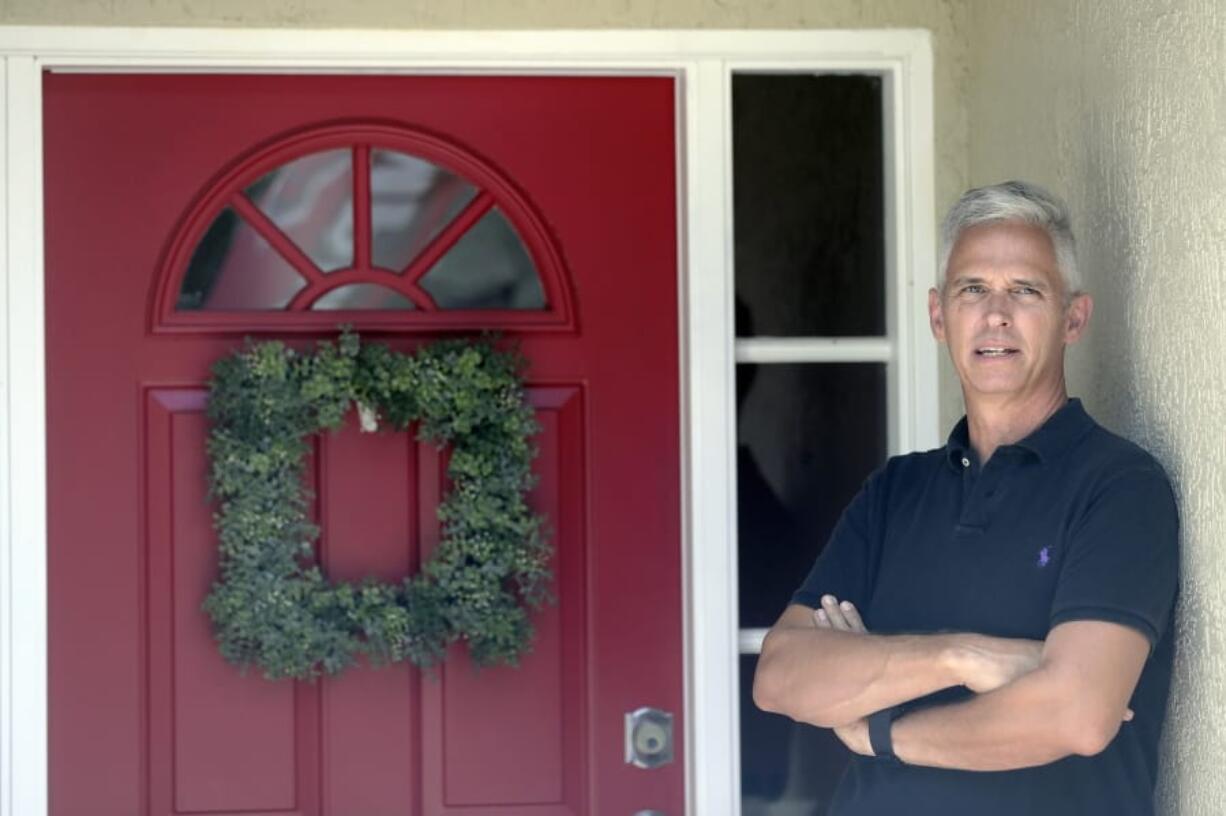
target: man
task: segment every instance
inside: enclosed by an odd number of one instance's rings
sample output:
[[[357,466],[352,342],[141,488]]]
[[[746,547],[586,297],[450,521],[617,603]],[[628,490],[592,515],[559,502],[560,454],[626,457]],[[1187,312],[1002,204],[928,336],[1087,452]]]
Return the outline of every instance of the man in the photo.
[[[955,205],[943,224],[940,286],[929,294],[930,323],[936,339],[946,344],[961,383],[967,413],[942,449],[893,458],[873,476],[845,512],[808,577],[764,642],[753,691],[758,706],[834,731],[855,754],[829,811],[837,816],[871,814],[1150,816],[1172,657],[1171,621],[1178,581],[1177,513],[1167,477],[1148,453],[1099,427],[1065,391],[1064,350],[1083,335],[1092,313],[1092,299],[1080,289],[1068,216],[1062,204],[1036,185],[1010,182],[970,191]]]

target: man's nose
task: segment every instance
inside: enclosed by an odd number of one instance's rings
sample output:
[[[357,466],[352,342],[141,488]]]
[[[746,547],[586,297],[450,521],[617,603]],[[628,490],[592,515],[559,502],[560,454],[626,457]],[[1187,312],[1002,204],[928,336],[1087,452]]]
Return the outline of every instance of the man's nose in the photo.
[[[1011,302],[1007,292],[994,292],[988,295],[987,308],[987,320],[991,326],[1011,326]]]

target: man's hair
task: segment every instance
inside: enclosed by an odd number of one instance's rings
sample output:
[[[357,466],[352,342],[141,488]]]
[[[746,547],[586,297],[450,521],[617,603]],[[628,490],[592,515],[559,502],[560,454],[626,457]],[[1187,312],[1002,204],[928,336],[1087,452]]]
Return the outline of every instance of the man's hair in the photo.
[[[1027,182],[1015,180],[969,190],[953,205],[942,224],[939,263],[939,284],[942,289],[947,279],[949,260],[954,246],[963,232],[973,227],[988,223],[1023,222],[1040,228],[1050,237],[1067,299],[1081,292],[1081,281],[1076,259],[1075,240],[1067,208],[1061,200],[1040,186]]]

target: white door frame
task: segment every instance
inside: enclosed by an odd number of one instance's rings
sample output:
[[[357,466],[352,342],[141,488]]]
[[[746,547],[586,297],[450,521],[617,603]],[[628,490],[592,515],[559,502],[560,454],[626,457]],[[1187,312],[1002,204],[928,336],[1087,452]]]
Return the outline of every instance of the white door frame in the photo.
[[[42,72],[49,70],[105,71],[438,72],[665,74],[679,78],[678,196],[684,560],[687,814],[739,814],[739,771],[735,519],[735,445],[730,80],[732,70],[792,72],[874,72],[886,78],[886,155],[888,344],[868,356],[887,360],[891,374],[890,450],[895,451],[937,444],[936,353],[926,336],[925,293],[934,277],[932,59],[929,33],[921,30],[831,31],[458,31],[408,32],[0,27],[0,188],[0,489],[0,816],[46,816],[48,806],[45,341],[42,192]]]

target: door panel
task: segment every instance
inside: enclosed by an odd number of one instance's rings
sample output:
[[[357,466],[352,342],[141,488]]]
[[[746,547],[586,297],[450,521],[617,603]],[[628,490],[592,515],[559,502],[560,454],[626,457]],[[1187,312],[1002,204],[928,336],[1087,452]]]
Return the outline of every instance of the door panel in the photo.
[[[646,809],[683,813],[684,744],[673,765],[646,772],[623,763],[622,714],[645,704],[674,712],[683,732],[674,88],[665,78],[472,77],[96,76],[47,75],[45,85],[48,356],[51,803],[54,816],[205,813],[376,816],[383,814],[624,814]],[[210,365],[241,342],[231,333],[154,333],[149,308],[173,234],[197,197],[234,157],[296,129],[369,118],[412,126],[463,146],[499,169],[538,210],[566,264],[577,329],[516,334],[528,367],[529,394],[541,422],[532,505],[546,515],[555,549],[555,603],[535,614],[536,640],[521,666],[475,669],[459,645],[436,670],[363,666],[311,683],[271,682],[224,664],[199,607],[216,573],[216,545],[206,493],[206,387]],[[351,419],[343,430],[317,437],[308,477],[320,529],[319,561],[334,580],[397,580],[427,557],[440,535],[434,511],[444,488],[444,455],[404,433],[362,434]],[[434,335],[408,329],[365,333],[404,352]],[[314,336],[297,332],[289,340],[306,349]]]
[[[418,498],[427,475],[421,471],[422,449],[408,434],[363,434],[350,424],[338,433],[321,435],[316,446],[317,515],[321,530],[321,561],[331,579],[358,582],[368,577],[391,583],[417,567],[421,505]],[[381,804],[388,801],[414,802],[417,738],[420,726],[418,673],[403,665],[351,671],[321,683],[321,725],[324,765],[319,771],[330,812],[380,812]]]
[[[494,805],[502,812],[519,805],[521,813],[583,814],[581,798],[586,722],[593,715],[587,697],[585,664],[591,657],[582,626],[585,547],[574,547],[558,553],[553,565],[558,602],[536,617],[537,635],[532,652],[518,668],[500,667],[475,671],[462,660],[461,649],[453,647],[436,680],[423,683],[424,745],[430,748],[424,761],[427,813],[484,814]],[[552,520],[557,538],[577,542],[584,540],[582,457],[563,455],[563,451],[583,451],[581,391],[573,387],[535,389],[531,397],[540,423],[538,471],[542,476],[532,495],[534,506]],[[509,707],[506,700],[520,701]]]
[[[278,811],[315,813],[319,743],[314,689],[306,685],[267,682],[252,674],[243,676],[219,659],[199,603],[216,572],[216,546],[209,522],[210,507],[204,501],[207,467],[203,443],[207,430],[204,389],[159,388],[147,393],[145,503],[148,513],[147,584],[148,634],[143,650],[149,657],[149,725],[150,799],[154,813],[224,812],[249,814]]]

